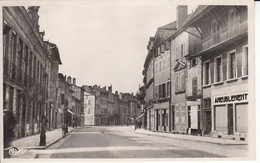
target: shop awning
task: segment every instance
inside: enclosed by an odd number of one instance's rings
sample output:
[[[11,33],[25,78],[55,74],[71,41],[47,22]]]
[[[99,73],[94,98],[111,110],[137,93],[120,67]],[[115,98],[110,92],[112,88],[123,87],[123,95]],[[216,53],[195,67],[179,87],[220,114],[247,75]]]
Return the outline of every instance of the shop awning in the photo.
[[[69,113],[74,114],[71,110],[67,110]]]

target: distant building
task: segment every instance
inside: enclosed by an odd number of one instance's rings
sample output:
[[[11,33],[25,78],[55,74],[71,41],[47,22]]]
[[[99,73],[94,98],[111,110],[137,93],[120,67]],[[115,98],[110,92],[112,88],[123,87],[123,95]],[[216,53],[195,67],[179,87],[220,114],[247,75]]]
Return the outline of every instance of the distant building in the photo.
[[[87,89],[84,93],[84,125],[93,126],[95,125],[95,95],[93,95],[90,91],[89,93]]]

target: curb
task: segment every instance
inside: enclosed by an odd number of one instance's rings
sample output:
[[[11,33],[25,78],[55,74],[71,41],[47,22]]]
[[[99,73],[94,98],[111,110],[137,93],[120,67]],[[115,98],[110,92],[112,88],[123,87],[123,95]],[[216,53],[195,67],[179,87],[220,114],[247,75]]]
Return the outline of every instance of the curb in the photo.
[[[184,140],[199,142],[203,142],[215,144],[224,145],[248,145],[248,143],[244,142],[230,143],[220,142],[216,142],[201,140],[196,140],[187,138],[175,137],[171,137],[167,135],[159,135],[152,133],[143,133],[134,131],[134,133],[145,135],[154,136],[156,136],[170,138],[174,138]]]

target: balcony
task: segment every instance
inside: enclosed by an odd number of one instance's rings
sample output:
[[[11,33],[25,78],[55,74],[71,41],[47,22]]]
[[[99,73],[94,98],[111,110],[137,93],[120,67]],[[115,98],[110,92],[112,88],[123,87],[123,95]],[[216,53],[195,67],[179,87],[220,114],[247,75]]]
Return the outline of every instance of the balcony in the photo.
[[[4,57],[3,68],[3,75],[4,79],[8,79],[9,75],[8,76],[9,70],[9,61],[7,57]]]
[[[245,33],[247,33],[248,27],[248,21],[240,22],[240,20],[231,24],[227,24],[225,28],[223,28],[219,31],[215,33],[214,33],[207,37],[202,40],[202,51],[206,50],[214,46],[234,38],[237,36],[241,35]]]

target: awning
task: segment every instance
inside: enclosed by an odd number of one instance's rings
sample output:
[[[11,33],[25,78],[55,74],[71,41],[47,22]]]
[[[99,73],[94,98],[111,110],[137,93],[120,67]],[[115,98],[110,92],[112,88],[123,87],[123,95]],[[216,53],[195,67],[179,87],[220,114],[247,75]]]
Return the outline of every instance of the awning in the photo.
[[[69,113],[74,114],[71,110],[67,110]]]

